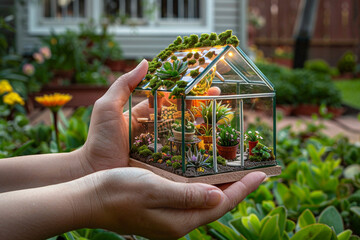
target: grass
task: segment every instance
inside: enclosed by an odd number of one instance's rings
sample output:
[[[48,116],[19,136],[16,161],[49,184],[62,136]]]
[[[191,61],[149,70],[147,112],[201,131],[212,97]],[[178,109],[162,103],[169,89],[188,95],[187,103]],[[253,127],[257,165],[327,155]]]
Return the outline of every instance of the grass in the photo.
[[[347,103],[346,104],[356,108],[360,109],[360,79],[353,79],[351,80],[344,80],[334,81],[335,84],[337,88],[341,91],[342,95],[343,103]]]

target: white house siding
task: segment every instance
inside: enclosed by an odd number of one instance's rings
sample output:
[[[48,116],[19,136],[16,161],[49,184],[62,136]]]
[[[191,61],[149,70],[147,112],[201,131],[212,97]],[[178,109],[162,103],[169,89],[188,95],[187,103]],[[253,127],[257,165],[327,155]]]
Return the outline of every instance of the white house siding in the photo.
[[[154,30],[154,34],[146,34],[146,36],[137,33],[118,35],[117,34],[116,39],[121,44],[125,58],[134,59],[151,58],[173,41],[178,34],[163,34],[159,35]],[[214,0],[213,13],[206,13],[212,15],[213,26],[211,30],[219,33],[228,29],[233,29],[235,34],[241,39],[243,37],[240,32],[241,20],[240,16],[245,13],[246,10],[240,8],[241,4],[240,2],[246,0]],[[18,14],[17,37],[18,39],[17,44],[19,53],[23,53],[30,52],[40,45],[39,35],[30,34],[28,30],[28,16],[27,5],[22,6],[17,2],[17,12],[22,14]],[[242,31],[243,35],[247,31]]]

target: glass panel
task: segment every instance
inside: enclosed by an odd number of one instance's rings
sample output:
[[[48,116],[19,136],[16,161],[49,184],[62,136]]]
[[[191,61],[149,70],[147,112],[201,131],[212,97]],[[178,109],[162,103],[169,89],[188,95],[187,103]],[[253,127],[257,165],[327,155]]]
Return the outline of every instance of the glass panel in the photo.
[[[250,168],[266,166],[271,165],[275,165],[274,146],[273,111],[273,98],[255,98],[251,99],[244,99],[244,106],[245,132],[248,136],[245,141],[248,157],[245,161],[245,168]],[[250,155],[250,147],[251,149],[257,140],[258,142],[257,148],[256,146]],[[250,138],[255,134],[258,135],[255,139]]]

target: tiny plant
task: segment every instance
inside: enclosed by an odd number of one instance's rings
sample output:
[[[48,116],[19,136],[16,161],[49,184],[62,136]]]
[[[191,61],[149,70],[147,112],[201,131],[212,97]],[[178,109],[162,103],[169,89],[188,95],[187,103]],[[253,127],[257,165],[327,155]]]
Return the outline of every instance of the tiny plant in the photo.
[[[217,143],[221,146],[236,146],[239,142],[239,132],[238,132],[233,128],[229,125],[221,125],[217,128],[219,128],[219,132],[217,134]]]
[[[261,140],[259,139],[263,139],[261,135],[260,137],[260,133],[257,131],[247,131],[249,132],[245,133],[245,140],[252,142],[255,142]]]

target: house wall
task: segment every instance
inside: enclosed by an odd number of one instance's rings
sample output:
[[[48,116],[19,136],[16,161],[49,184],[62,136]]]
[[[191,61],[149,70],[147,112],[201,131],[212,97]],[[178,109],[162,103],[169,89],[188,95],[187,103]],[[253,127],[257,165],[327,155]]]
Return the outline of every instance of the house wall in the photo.
[[[171,43],[179,34],[164,34],[159,35],[154,32],[154,34],[146,34],[146,36],[136,33],[124,36],[118,35],[116,38],[122,46],[125,58],[134,59],[147,58],[151,58]],[[247,38],[245,37],[246,31],[240,32],[240,25],[244,18],[239,18],[245,14],[245,9],[241,8],[247,0],[214,0],[213,13],[207,13],[212,15],[213,27],[212,31],[219,33],[228,29],[233,29],[235,34],[241,39]],[[17,35],[17,46],[18,52],[22,54],[33,51],[38,46],[40,46],[39,35],[29,34],[28,13],[27,4],[21,5],[18,0],[16,4],[18,14]],[[246,42],[241,41],[242,47],[246,46]]]

